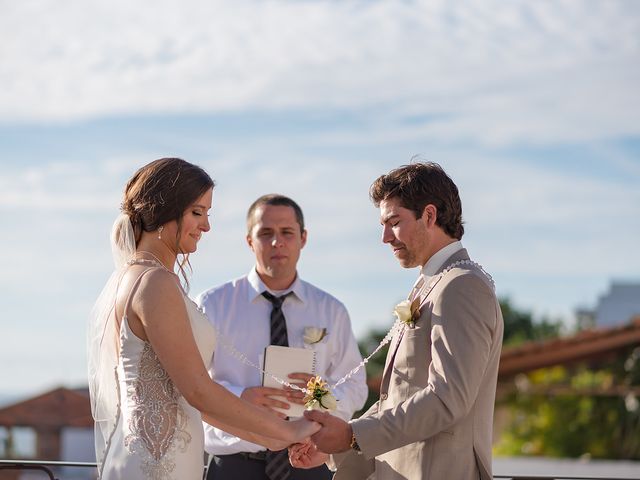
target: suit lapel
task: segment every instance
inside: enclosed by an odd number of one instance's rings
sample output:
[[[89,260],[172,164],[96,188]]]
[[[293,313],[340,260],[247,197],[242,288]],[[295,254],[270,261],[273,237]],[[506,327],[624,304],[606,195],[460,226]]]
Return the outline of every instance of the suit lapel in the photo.
[[[415,299],[419,299],[419,308],[422,309],[434,288],[442,278],[441,273],[452,264],[458,261],[469,259],[466,249],[462,249],[449,257],[443,264],[436,274],[427,283],[421,274],[415,283],[408,299],[413,302]],[[402,329],[399,334],[395,336],[390,347],[385,363],[382,379],[382,387],[388,382],[397,351],[402,340],[405,329]]]
[[[387,376],[387,371],[389,366],[393,363],[393,359],[395,358],[395,354],[403,336],[404,330],[403,328],[401,331],[394,336],[390,345],[389,350],[386,357],[384,370],[383,371],[382,384],[384,384]],[[424,277],[420,274],[418,278],[414,284],[410,293],[407,298],[409,301],[413,302],[417,297],[425,282]]]

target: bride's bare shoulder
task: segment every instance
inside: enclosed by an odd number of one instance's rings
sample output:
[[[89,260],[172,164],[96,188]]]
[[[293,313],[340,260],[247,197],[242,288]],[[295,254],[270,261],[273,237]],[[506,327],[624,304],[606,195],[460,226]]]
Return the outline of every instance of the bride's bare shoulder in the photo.
[[[139,282],[138,291],[140,296],[147,297],[156,300],[168,297],[172,297],[181,295],[181,289],[178,277],[173,273],[161,267],[154,267],[145,271]]]
[[[123,305],[130,296],[131,303],[138,304],[142,301],[159,301],[167,297],[172,297],[176,294],[180,294],[180,288],[178,279],[176,275],[161,267],[151,267],[139,265],[132,265],[127,270],[121,279],[120,286],[118,293],[118,303]]]

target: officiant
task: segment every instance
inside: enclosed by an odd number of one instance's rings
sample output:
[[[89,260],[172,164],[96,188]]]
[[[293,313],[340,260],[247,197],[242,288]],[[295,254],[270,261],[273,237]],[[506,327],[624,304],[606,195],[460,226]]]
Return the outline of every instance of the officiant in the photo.
[[[297,264],[308,237],[302,210],[294,200],[280,194],[268,194],[257,199],[248,209],[246,240],[255,257],[255,265],[248,274],[202,293],[196,300],[220,335],[220,342],[232,344],[237,351],[219,344],[208,370],[213,378],[240,397],[275,415],[286,417],[291,404],[303,404],[303,393],[294,389],[262,387],[262,373],[248,362],[259,365],[266,346],[276,345],[312,349],[316,352],[315,372],[297,370],[286,380],[303,388],[315,373],[331,384],[345,376],[362,361],[352,329],[348,312],[342,303],[328,293],[301,279],[297,272]],[[212,456],[206,479],[227,480],[241,478],[249,480],[318,480],[331,478],[332,474],[325,465],[307,470],[294,468],[289,464],[287,451],[273,452],[205,424],[205,449]],[[365,371],[361,370],[332,391],[338,401],[334,414],[347,421],[364,404],[367,394]],[[247,362],[238,353],[246,356]]]

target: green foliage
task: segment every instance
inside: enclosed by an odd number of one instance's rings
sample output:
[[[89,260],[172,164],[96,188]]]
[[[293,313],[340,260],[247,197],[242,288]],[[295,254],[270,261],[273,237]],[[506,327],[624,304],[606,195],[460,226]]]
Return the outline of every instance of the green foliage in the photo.
[[[503,345],[507,346],[511,346],[534,340],[541,340],[556,337],[560,334],[562,323],[544,318],[539,320],[534,320],[533,315],[527,311],[517,309],[511,302],[509,298],[503,298],[499,300],[504,322],[504,332]]]
[[[597,368],[584,364],[571,370],[558,366],[519,375],[516,379],[517,390],[499,403],[510,412],[510,424],[500,435],[500,440],[494,449],[497,455],[541,455],[555,457],[577,457],[585,455],[595,458],[628,459],[640,459],[640,410],[637,397],[632,394],[624,395],[625,390],[640,386],[640,348],[622,353],[617,357],[598,364]],[[500,301],[505,324],[504,345],[511,346],[532,340],[542,340],[558,336],[561,331],[561,323],[547,320],[534,321],[530,312],[515,310],[508,298]]]
[[[640,386],[640,348],[636,348],[591,370],[584,364],[573,371],[560,367],[541,369],[526,375],[520,374],[516,380],[517,390],[502,402],[510,411],[510,424],[500,435],[500,439],[494,452],[499,455],[540,455],[554,457],[578,457],[586,455],[595,458],[624,459],[640,459],[640,410],[637,397],[630,391]]]

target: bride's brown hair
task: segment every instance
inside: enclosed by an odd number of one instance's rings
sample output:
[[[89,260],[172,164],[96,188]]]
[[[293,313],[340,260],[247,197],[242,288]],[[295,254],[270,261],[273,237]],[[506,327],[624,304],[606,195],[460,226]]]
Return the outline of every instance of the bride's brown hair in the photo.
[[[207,173],[200,167],[179,158],[161,158],[141,167],[126,184],[121,211],[129,216],[134,232],[136,244],[138,244],[143,231],[149,232],[156,231],[165,223],[175,220],[178,226],[178,233],[175,246],[177,254],[183,254],[183,260],[178,264],[187,286],[188,282],[183,267],[189,264],[188,255],[181,251],[179,246],[180,238],[180,229],[185,210],[209,189],[214,187],[215,183]]]

